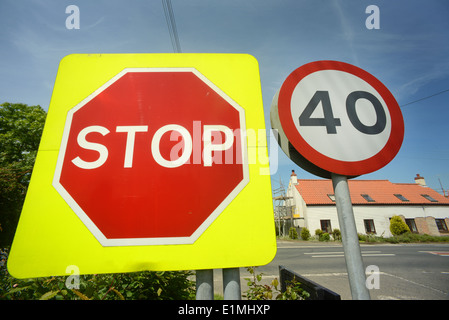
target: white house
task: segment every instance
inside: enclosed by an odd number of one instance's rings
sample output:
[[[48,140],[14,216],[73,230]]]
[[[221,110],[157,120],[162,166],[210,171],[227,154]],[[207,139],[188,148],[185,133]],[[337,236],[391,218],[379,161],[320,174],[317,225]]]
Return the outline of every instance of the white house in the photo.
[[[348,182],[357,230],[360,234],[374,234],[386,237],[391,236],[389,219],[396,214],[403,218],[412,232],[433,235],[449,235],[448,227],[449,223],[449,199],[430,188],[426,186],[424,178],[418,175],[413,183],[393,183],[387,180],[359,180],[349,179]],[[333,188],[331,180],[321,179],[298,179],[296,175],[292,170],[286,197],[291,197],[289,205],[294,206],[293,219],[295,227],[307,227],[312,234],[317,228],[329,233],[335,228],[340,229],[338,219]]]

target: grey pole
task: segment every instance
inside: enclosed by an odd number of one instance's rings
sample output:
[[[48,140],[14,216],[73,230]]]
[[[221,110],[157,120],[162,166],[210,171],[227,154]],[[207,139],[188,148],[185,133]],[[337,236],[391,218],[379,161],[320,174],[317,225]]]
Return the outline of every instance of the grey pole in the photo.
[[[213,269],[207,269],[205,270],[196,270],[196,300],[214,300],[214,287],[213,282],[214,284],[213,273]]]
[[[352,297],[355,300],[370,300],[370,293],[366,286],[366,277],[358,238],[348,184],[347,177],[342,175],[332,174],[332,180],[335,196],[339,223],[341,230],[343,247]]]
[[[223,269],[223,282],[224,300],[241,300],[241,296],[240,275],[239,268],[227,268]]]

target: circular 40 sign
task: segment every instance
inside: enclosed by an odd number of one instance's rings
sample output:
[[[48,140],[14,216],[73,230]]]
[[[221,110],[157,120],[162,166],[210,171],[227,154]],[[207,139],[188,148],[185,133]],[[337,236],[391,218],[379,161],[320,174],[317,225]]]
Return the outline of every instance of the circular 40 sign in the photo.
[[[404,125],[401,111],[393,95],[380,81],[366,71],[346,63],[334,61],[316,61],[305,65],[293,71],[287,78],[274,98],[271,113],[272,126],[279,131],[279,144],[291,159],[306,170],[317,175],[328,178],[334,173],[351,177],[369,173],[380,169],[392,160],[400,149],[404,134]]]

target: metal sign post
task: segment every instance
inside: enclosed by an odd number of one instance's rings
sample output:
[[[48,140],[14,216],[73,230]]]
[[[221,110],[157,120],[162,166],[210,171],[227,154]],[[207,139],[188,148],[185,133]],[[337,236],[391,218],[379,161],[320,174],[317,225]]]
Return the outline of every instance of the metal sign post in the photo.
[[[224,300],[241,300],[241,296],[240,275],[239,268],[225,268],[227,269],[223,269],[223,284]]]
[[[213,269],[207,269],[205,270],[196,270],[196,300],[213,300],[214,298],[214,288]]]
[[[225,268],[222,270],[223,280],[223,290],[224,300],[241,300],[241,296],[240,273],[239,268]],[[209,269],[205,270],[196,270],[196,300],[214,300],[214,288],[213,269]]]
[[[332,174],[332,180],[335,196],[338,217],[341,230],[343,247],[352,297],[355,300],[370,300],[370,296],[369,291],[366,286],[366,279],[358,237],[355,222],[351,199],[350,196],[347,178],[348,177],[336,174]]]

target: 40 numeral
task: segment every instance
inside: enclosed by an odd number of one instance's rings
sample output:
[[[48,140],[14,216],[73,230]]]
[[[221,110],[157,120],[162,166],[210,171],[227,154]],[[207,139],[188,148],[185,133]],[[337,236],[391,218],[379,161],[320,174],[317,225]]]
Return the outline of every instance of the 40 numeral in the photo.
[[[347,96],[346,103],[346,110],[349,120],[356,129],[362,133],[372,135],[380,134],[386,127],[386,114],[380,101],[371,93],[364,91],[354,91]],[[328,91],[316,91],[299,118],[299,126],[325,126],[328,134],[337,134],[337,126],[341,126],[341,122],[339,118],[334,117]],[[356,109],[356,102],[360,99],[367,99],[372,105],[376,114],[376,124],[368,126],[361,122]],[[320,103],[323,109],[323,118],[312,118],[311,116]]]

